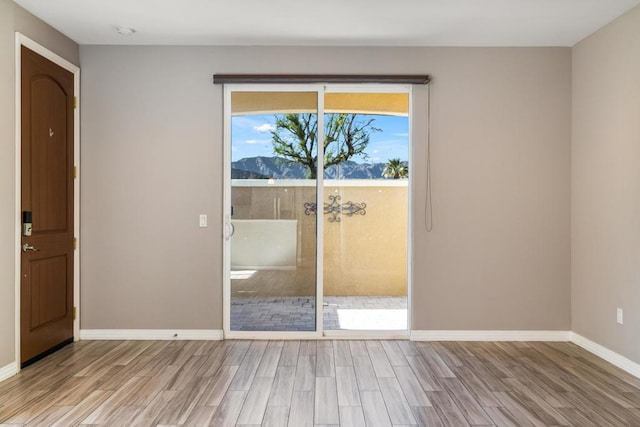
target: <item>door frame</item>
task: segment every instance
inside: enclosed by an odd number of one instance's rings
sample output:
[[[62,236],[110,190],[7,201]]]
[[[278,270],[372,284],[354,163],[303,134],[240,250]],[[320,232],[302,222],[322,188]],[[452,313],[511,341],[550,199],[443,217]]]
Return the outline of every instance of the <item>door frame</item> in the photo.
[[[223,105],[223,225],[223,331],[225,339],[409,339],[411,330],[412,310],[412,296],[413,244],[412,199],[414,174],[412,165],[414,160],[413,131],[413,108],[414,93],[412,85],[402,84],[376,84],[365,83],[359,84],[224,84]],[[407,329],[400,331],[374,331],[324,330],[323,323],[324,222],[318,217],[316,226],[316,331],[311,332],[303,331],[292,332],[284,331],[230,331],[231,290],[230,263],[230,233],[231,185],[231,96],[231,92],[316,92],[318,96],[318,140],[324,140],[324,115],[319,113],[324,110],[324,93],[407,93],[409,98],[408,113],[408,140],[409,169],[407,214]],[[324,200],[324,173],[317,174],[316,195],[317,200]],[[318,158],[324,158],[324,144],[318,144]]]
[[[21,331],[20,326],[21,307],[20,302],[21,278],[21,235],[22,231],[21,206],[21,149],[22,145],[21,124],[21,47],[24,46],[73,74],[74,78],[74,91],[76,99],[76,105],[74,109],[74,163],[77,173],[74,183],[74,235],[77,239],[74,254],[73,286],[74,294],[74,306],[76,310],[76,315],[73,323],[74,341],[79,340],[80,333],[80,68],[62,57],[19,32],[15,32],[15,39],[15,222],[15,252],[15,350],[16,370],[20,370]]]

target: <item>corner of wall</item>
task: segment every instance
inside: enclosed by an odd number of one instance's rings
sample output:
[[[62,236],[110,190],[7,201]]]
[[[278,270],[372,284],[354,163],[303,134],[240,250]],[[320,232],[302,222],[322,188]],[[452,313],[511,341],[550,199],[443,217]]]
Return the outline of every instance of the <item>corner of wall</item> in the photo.
[[[14,310],[15,268],[15,203],[15,137],[14,133],[15,123],[15,87],[14,83],[15,77],[14,3],[10,1],[0,0],[0,91],[3,95],[0,99],[0,201],[0,268],[0,368],[0,378],[6,372],[11,363],[15,363],[15,314]]]
[[[594,353],[616,352],[633,363],[640,363],[640,349],[633,340],[640,332],[640,320],[635,314],[640,308],[640,303],[637,298],[637,280],[640,270],[636,257],[640,244],[636,235],[637,219],[634,215],[640,208],[640,202],[637,197],[640,165],[639,157],[637,116],[640,109],[640,87],[637,83],[637,77],[640,73],[640,5],[632,9],[578,43],[572,48],[571,93],[572,100],[571,135],[571,328],[578,337],[586,336],[598,342],[589,341],[589,348],[595,348]],[[622,308],[626,314],[623,325],[616,322],[616,308]]]
[[[13,362],[5,366],[1,367],[0,368],[0,382],[4,381],[17,374],[18,372],[18,366],[16,362]]]

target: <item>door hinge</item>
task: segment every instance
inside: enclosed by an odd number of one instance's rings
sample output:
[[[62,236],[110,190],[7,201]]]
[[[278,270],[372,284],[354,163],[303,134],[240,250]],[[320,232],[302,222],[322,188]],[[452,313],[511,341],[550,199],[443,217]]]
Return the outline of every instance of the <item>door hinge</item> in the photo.
[[[74,306],[72,312],[73,321],[74,320],[76,320],[77,316],[77,307]]]
[[[73,179],[76,179],[78,174],[77,173],[77,166],[74,165],[73,168]]]
[[[77,97],[75,95],[73,98],[73,108],[76,109],[77,109],[78,101]]]
[[[74,251],[77,250],[77,239],[75,236],[73,239],[73,249]]]

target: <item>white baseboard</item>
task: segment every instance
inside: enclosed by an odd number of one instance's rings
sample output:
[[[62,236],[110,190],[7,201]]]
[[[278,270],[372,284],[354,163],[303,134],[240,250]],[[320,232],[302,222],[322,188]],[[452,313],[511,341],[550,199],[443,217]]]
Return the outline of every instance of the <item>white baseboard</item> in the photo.
[[[90,330],[84,329],[80,331],[80,339],[83,340],[221,340],[224,338],[222,330],[158,330],[154,329],[138,330],[112,330],[100,329]]]
[[[640,365],[623,356],[571,331],[512,331],[508,330],[498,331],[472,330],[415,330],[410,332],[410,340],[415,341],[541,341],[572,342],[619,368],[635,376],[640,378]],[[80,340],[224,340],[223,330],[90,330],[80,330]],[[18,373],[17,364],[14,362],[0,369],[0,382]],[[336,336],[328,336],[329,339],[342,339],[337,333]],[[380,337],[372,336],[363,336],[362,339],[373,338],[380,339]],[[252,338],[244,335],[240,338]],[[228,338],[238,338],[233,335]]]
[[[13,362],[1,368],[0,369],[0,382],[1,382],[13,376],[18,373],[18,366],[16,362]]]
[[[634,362],[629,359],[590,340],[572,331],[570,341],[592,353],[617,367],[627,372],[636,377],[640,378],[640,364]]]
[[[526,331],[504,330],[493,331],[477,330],[413,330],[410,335],[411,341],[569,341],[571,337],[571,331]]]

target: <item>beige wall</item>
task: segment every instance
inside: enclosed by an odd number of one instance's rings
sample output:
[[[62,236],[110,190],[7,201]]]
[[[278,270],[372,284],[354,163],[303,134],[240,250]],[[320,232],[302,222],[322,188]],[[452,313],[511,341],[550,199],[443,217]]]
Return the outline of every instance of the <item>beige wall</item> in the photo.
[[[15,140],[14,132],[15,122],[15,88],[14,84],[15,64],[15,30],[20,32],[75,64],[79,64],[79,46],[9,0],[0,0],[0,369],[15,360],[15,313],[14,309],[15,269]]]
[[[421,215],[424,199],[423,173],[419,172],[414,207],[414,300],[416,329],[464,329],[570,330],[569,260],[570,122],[570,49],[441,49],[436,51],[438,61],[427,68],[435,77],[432,94],[432,148],[434,229],[429,235],[425,232]],[[419,164],[424,157],[424,147],[419,142],[415,155]],[[416,115],[417,123],[423,116],[420,110]]]
[[[572,151],[572,322],[574,331],[640,364],[640,347],[637,340],[640,332],[640,76],[640,6],[631,11],[580,43],[573,49],[573,118]],[[616,324],[616,311],[618,307],[624,309],[624,325]]]
[[[14,299],[15,239],[14,235],[15,197],[14,165],[15,161],[14,122],[14,68],[13,3],[8,0],[0,0],[0,154],[0,192],[2,203],[0,203],[0,368],[15,360],[15,326]]]
[[[82,327],[87,329],[112,328],[222,328],[222,88],[211,84],[212,73],[428,73],[432,75],[432,127],[434,230],[429,235],[424,229],[426,88],[416,89],[413,222],[414,329],[487,329],[570,330],[570,190],[571,50],[567,48],[308,48],[138,47],[82,46],[81,51],[83,104],[82,113]],[[210,228],[198,229],[198,213],[208,213]]]

